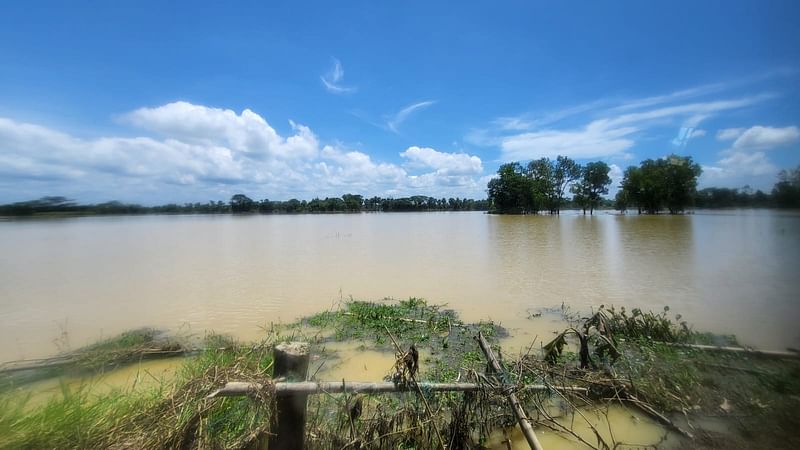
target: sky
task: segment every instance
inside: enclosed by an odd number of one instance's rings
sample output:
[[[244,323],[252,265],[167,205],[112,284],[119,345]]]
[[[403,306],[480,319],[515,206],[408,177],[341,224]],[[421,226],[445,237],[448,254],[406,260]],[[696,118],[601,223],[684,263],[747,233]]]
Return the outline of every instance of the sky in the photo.
[[[771,190],[780,170],[800,166],[800,1],[541,2],[391,2],[194,2],[66,2],[0,1],[0,203],[60,194],[84,203],[114,200],[147,204],[224,201],[239,192],[259,200],[306,199],[344,194],[486,198],[486,184],[504,162],[565,155],[582,162],[607,161],[616,188],[627,165],[673,154],[690,156],[704,167],[699,185]]]

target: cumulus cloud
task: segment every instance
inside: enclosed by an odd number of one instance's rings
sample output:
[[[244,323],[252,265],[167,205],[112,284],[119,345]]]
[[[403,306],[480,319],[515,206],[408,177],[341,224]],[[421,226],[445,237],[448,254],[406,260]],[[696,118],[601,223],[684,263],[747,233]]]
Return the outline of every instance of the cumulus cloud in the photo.
[[[341,62],[337,59],[333,57],[333,66],[329,72],[322,76],[320,78],[323,84],[328,91],[335,94],[349,94],[357,91],[357,88],[352,86],[345,86],[341,84],[344,77],[344,71]]]
[[[721,140],[734,140],[731,146],[719,153],[720,159],[712,166],[704,167],[703,181],[709,184],[716,182],[731,183],[740,183],[748,177],[772,178],[778,172],[779,168],[769,160],[766,151],[783,146],[798,142],[800,138],[800,130],[795,126],[780,128],[765,126],[754,126],[748,129],[740,128],[735,128],[720,130],[717,134],[717,138]]]
[[[260,115],[248,109],[240,112],[180,102],[152,108],[142,108],[121,116],[122,123],[133,125],[153,134],[149,136],[82,138],[44,126],[0,118],[0,179],[17,181],[0,183],[0,201],[21,200],[17,196],[37,191],[42,195],[83,195],[81,201],[112,198],[133,201],[153,198],[152,202],[173,201],[177,199],[196,201],[211,198],[220,199],[237,192],[273,198],[306,197],[317,195],[339,195],[350,192],[372,195],[407,194],[484,196],[485,183],[480,185],[483,169],[480,158],[462,153],[441,152],[431,148],[410,147],[401,153],[405,166],[376,160],[367,153],[328,145],[322,146],[310,127],[290,122],[292,133],[287,136],[281,135]]]
[[[765,153],[759,151],[754,153],[740,152],[729,153],[711,166],[704,166],[700,181],[700,185],[714,185],[721,184],[739,187],[745,184],[754,184],[754,177],[759,178],[767,183],[772,182],[776,173],[778,172],[778,167],[769,161]]]
[[[480,158],[463,153],[452,153],[440,152],[432,148],[412,146],[400,154],[404,158],[408,160],[412,166],[435,169],[437,173],[445,175],[469,175],[480,174],[483,170],[482,163]]]
[[[287,138],[281,137],[265,119],[248,108],[238,114],[233,110],[208,107],[180,101],[153,108],[141,108],[120,117],[122,121],[170,138],[205,146],[214,145],[223,146],[237,152],[249,153],[252,157],[306,158],[315,156],[318,145],[317,138],[308,127],[289,121],[295,134]]]

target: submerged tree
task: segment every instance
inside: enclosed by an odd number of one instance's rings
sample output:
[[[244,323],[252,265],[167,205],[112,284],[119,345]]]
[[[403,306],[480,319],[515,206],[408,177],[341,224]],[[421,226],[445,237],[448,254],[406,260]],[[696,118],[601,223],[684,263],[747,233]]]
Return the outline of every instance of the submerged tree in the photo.
[[[782,170],[778,175],[778,180],[773,189],[772,194],[778,206],[792,208],[800,208],[800,165],[796,169]]]
[[[498,177],[491,179],[488,184],[487,189],[489,200],[493,211],[502,214],[510,213],[522,214],[530,212],[535,202],[533,196],[532,182],[519,163],[515,162],[501,165],[497,172]]]
[[[611,179],[609,176],[610,168],[605,162],[599,161],[586,164],[583,171],[581,180],[573,186],[572,190],[575,195],[574,200],[583,210],[584,216],[588,207],[591,216],[594,210],[599,205],[602,195],[608,194],[608,188],[611,183]]]
[[[552,172],[553,176],[553,181],[551,213],[559,214],[564,200],[566,190],[575,182],[580,179],[582,172],[582,166],[570,158],[558,155]]]
[[[688,156],[682,157],[671,154],[668,158],[648,159],[642,162],[639,167],[632,166],[625,170],[620,192],[617,197],[617,208],[623,210],[632,205],[636,206],[640,215],[643,211],[654,215],[665,208],[672,214],[680,213],[687,207],[691,205],[696,194],[697,180],[702,171],[701,167]]]

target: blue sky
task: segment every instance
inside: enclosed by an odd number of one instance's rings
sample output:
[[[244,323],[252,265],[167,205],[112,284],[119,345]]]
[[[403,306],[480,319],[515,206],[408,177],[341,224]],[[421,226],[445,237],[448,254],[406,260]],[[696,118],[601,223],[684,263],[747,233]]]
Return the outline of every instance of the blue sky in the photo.
[[[779,170],[800,165],[800,3],[792,1],[594,2],[458,2],[353,2],[343,5],[326,2],[18,2],[0,4],[0,203],[62,194],[83,201],[121,200],[148,203],[223,200],[240,191],[255,198],[285,199],[353,193],[389,196],[416,195],[484,197],[486,183],[502,162],[565,154],[581,161],[608,161],[616,180],[626,166],[672,153],[692,156],[706,169],[700,184],[770,189]]]

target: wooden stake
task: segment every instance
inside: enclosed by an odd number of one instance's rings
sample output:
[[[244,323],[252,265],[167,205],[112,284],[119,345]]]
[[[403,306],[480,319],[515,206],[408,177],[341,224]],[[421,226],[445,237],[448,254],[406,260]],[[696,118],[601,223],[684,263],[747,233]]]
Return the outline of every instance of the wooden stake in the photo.
[[[295,449],[302,450],[304,446],[305,422],[306,412],[307,394],[299,393],[281,396],[276,399],[276,411],[272,416],[269,443],[269,450],[290,450]],[[273,359],[273,378],[285,377],[289,381],[305,381],[307,374],[309,362],[309,348],[307,343],[292,342],[278,345],[274,348]]]

